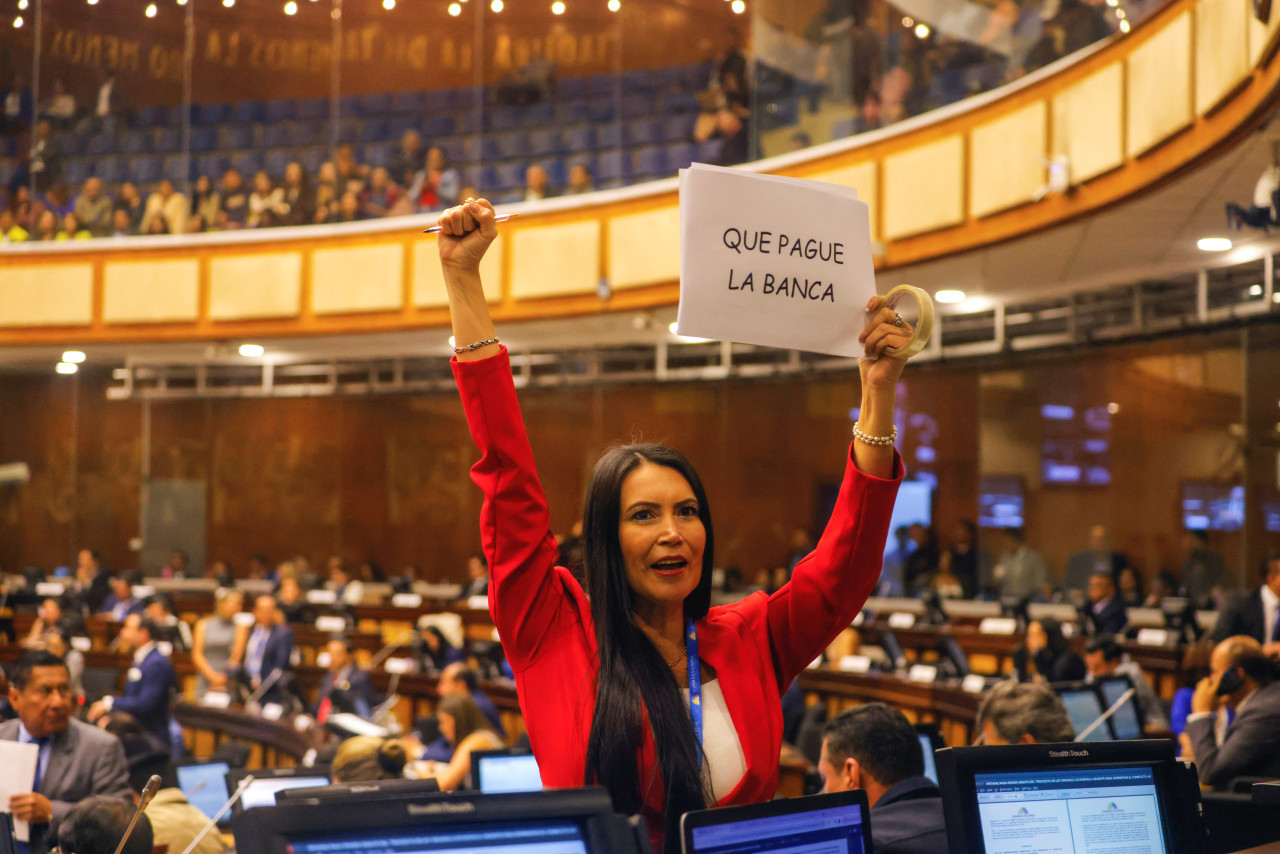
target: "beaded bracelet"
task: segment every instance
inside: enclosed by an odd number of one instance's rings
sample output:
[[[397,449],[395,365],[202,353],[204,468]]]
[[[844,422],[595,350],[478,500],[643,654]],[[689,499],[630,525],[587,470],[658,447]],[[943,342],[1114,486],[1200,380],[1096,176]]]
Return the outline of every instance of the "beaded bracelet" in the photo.
[[[896,443],[898,436],[898,430],[895,424],[891,436],[873,436],[865,432],[855,423],[853,430],[853,435],[855,439],[869,445],[876,446],[891,446]]]
[[[477,341],[467,345],[459,347],[453,347],[455,354],[461,354],[473,351],[489,345],[499,343],[499,337],[493,337],[489,339]]]

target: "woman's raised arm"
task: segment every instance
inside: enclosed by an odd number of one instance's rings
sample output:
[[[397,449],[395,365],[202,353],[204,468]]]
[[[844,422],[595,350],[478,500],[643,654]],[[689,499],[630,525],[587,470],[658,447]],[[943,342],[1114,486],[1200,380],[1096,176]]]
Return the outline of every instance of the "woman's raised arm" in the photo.
[[[495,332],[481,284],[479,265],[485,253],[497,235],[494,210],[486,199],[470,201],[447,210],[439,217],[438,245],[448,297],[455,342],[458,348],[495,338]],[[499,349],[495,343],[457,354],[458,361],[473,361],[495,355]]]

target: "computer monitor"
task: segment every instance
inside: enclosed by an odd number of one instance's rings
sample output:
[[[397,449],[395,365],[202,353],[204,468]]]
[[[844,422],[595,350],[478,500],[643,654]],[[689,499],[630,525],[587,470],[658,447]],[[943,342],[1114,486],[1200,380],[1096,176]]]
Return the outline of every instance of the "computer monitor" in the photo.
[[[914,724],[920,744],[924,765],[924,775],[937,785],[938,780],[935,756],[935,751],[945,746],[937,724]]]
[[[232,820],[237,854],[332,854],[337,851],[375,851],[381,854],[418,854],[422,852],[500,852],[504,854],[648,854],[647,829],[642,821],[636,828],[625,818],[614,814],[608,793],[600,788],[514,794],[438,793],[409,798],[344,800],[283,805],[245,811]]]
[[[540,791],[543,787],[537,760],[532,754],[505,749],[506,750],[472,751],[471,756],[472,782],[473,787],[483,793],[503,793]]]
[[[229,798],[226,781],[226,777],[230,769],[226,762],[195,762],[187,764],[180,764],[175,768],[179,787],[189,803],[201,811],[207,818],[212,819]]]
[[[1022,478],[1017,476],[985,476],[980,479],[979,492],[979,526],[985,528],[1020,528],[1024,526],[1024,490]]]
[[[275,804],[297,804],[307,802],[346,800],[355,798],[367,801],[370,797],[385,798],[413,797],[440,791],[436,778],[418,779],[395,778],[386,780],[340,783],[323,786],[311,786],[281,789],[275,792]]]
[[[1109,719],[1115,737],[1122,740],[1141,739],[1144,734],[1141,708],[1136,701],[1136,695],[1132,695],[1114,711]],[[1102,696],[1103,703],[1108,710],[1134,687],[1130,678],[1124,674],[1098,679],[1095,683]]]
[[[226,776],[227,792],[234,792],[246,776],[252,775],[255,779],[245,790],[233,808],[234,815],[257,808],[274,806],[276,793],[281,790],[292,788],[328,786],[331,782],[329,766],[315,766],[249,770],[239,769],[230,771]]]
[[[1090,854],[1123,850],[1137,854],[1200,854],[1202,841],[1198,782],[1193,765],[1176,761],[1172,740],[1115,742],[1102,744],[1048,744],[947,748],[936,753],[950,850],[981,854],[1052,851],[1056,854]]]
[[[744,851],[756,852],[837,851],[853,854],[871,854],[869,807],[864,790],[853,790],[845,792],[773,801],[763,803],[688,812],[681,818],[682,854],[733,854]]]
[[[1100,697],[1093,687],[1084,683],[1058,683],[1053,686],[1055,691],[1063,702],[1078,740],[1094,742],[1114,740],[1114,736],[1109,720],[1101,723],[1082,739],[1081,736],[1105,711]]]

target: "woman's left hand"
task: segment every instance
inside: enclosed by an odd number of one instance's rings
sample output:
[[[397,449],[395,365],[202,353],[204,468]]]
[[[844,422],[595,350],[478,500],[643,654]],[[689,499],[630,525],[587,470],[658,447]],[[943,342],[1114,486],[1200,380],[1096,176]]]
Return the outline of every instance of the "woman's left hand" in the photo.
[[[901,347],[907,344],[913,333],[913,328],[892,309],[886,306],[884,296],[874,296],[868,304],[866,309],[871,317],[858,340],[863,344],[867,357],[860,360],[860,372],[863,386],[894,387],[901,376],[907,360],[884,353],[887,348]]]

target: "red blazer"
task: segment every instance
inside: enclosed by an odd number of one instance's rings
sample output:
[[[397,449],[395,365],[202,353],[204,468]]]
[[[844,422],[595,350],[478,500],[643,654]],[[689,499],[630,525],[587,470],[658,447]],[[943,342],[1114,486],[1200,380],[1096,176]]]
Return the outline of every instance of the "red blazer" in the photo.
[[[514,388],[506,349],[485,360],[452,363],[471,433],[482,454],[471,475],[485,495],[481,516],[482,545],[491,570],[489,608],[515,675],[522,713],[545,786],[558,788],[583,786],[586,749],[594,710],[596,645],[589,601],[567,568],[556,566],[557,549]],[[747,774],[719,806],[771,800],[777,788],[782,730],[780,693],[851,623],[879,578],[892,509],[902,474],[901,460],[895,456],[895,480],[865,477],[849,461],[834,512],[814,552],[797,564],[790,582],[771,596],[758,592],[733,605],[713,607],[698,625],[700,658],[714,668],[745,755]],[[663,793],[652,736],[648,733],[640,753],[641,785],[655,851],[661,851]]]

